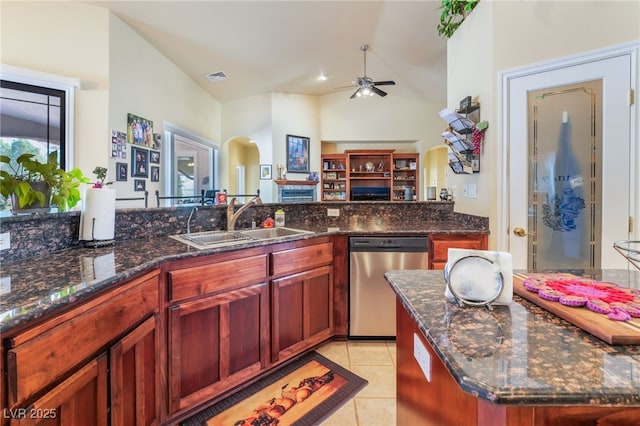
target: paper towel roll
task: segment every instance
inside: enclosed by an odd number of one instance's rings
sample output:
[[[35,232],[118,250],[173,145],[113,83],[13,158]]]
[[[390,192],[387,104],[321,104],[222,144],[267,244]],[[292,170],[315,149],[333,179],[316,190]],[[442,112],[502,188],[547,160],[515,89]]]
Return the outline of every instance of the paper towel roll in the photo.
[[[83,198],[80,222],[80,240],[88,241],[97,240],[110,240],[114,239],[115,223],[115,203],[116,193],[115,189],[101,188],[87,188]]]

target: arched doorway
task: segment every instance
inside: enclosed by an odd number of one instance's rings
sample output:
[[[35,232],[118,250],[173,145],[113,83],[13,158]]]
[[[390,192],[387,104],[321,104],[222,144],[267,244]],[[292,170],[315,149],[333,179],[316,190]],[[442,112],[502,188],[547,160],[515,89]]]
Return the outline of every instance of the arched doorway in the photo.
[[[424,176],[425,200],[429,200],[426,192],[428,187],[435,187],[437,196],[438,192],[437,188],[447,187],[448,165],[447,146],[443,144],[443,145],[430,148],[425,154],[424,169]]]
[[[228,145],[227,176],[225,189],[231,194],[256,194],[260,186],[260,177],[259,172],[260,166],[260,153],[257,145],[252,139],[242,136],[238,136],[229,140]],[[240,197],[239,202],[245,201]]]

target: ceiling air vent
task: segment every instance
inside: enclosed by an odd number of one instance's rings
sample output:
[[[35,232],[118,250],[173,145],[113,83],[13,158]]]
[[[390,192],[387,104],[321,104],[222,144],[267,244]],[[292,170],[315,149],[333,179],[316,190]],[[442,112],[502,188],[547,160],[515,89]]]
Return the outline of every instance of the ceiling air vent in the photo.
[[[222,81],[228,79],[228,75],[223,71],[220,71],[216,72],[210,73],[206,75],[209,80],[214,83]]]

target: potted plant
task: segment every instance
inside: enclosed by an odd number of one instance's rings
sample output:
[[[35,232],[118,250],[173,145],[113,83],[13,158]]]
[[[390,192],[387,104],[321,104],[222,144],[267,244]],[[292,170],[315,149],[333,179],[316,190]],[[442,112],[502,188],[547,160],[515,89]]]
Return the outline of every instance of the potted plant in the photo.
[[[74,207],[80,200],[79,184],[88,182],[87,178],[83,176],[82,172],[78,167],[66,172],[58,166],[57,152],[53,152],[48,155],[46,163],[39,161],[34,154],[22,154],[12,163],[11,158],[5,155],[0,155],[0,195],[12,201],[12,209],[14,213],[25,212],[37,212],[48,211],[50,205],[56,205],[60,212]]]
[[[440,22],[437,27],[438,34],[449,39],[466,18],[471,11],[477,6],[479,0],[441,0],[441,4],[439,8],[441,11]]]

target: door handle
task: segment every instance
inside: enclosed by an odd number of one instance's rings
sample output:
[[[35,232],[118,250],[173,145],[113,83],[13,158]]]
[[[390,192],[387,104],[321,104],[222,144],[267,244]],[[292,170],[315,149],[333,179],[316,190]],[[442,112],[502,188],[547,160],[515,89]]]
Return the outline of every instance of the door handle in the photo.
[[[535,233],[529,233],[525,231],[526,230],[521,227],[517,227],[513,229],[513,234],[519,237],[523,237],[528,235],[533,236],[535,236]]]

